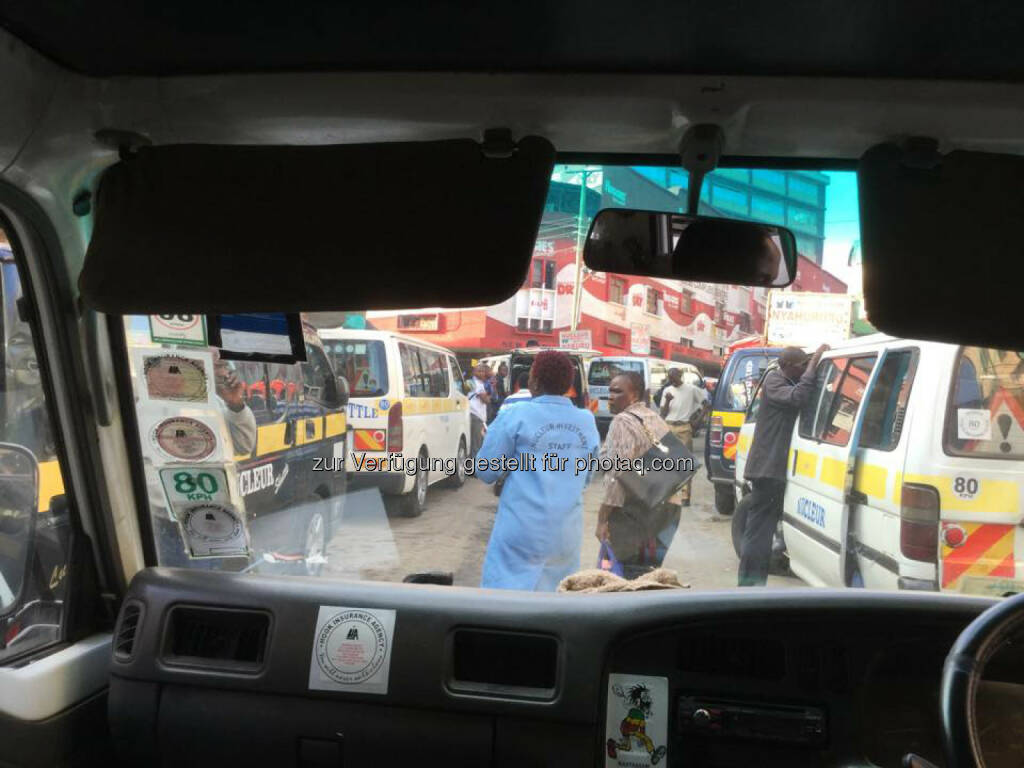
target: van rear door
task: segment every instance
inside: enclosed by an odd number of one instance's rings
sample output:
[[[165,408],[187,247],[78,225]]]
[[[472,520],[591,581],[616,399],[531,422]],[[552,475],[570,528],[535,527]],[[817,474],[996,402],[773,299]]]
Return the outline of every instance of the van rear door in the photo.
[[[931,472],[910,473],[911,461],[917,470],[916,456],[909,459],[905,482],[917,482],[938,492],[941,521],[938,533],[939,585],[942,590],[998,596],[1024,591],[1024,509],[1021,502],[1024,485],[1024,353],[966,346],[955,353],[951,390],[941,432],[942,450],[937,464],[933,458]]]

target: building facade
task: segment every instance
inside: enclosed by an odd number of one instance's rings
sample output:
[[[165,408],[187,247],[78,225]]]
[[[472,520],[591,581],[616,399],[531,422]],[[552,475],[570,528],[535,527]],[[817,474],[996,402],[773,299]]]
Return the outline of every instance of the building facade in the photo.
[[[581,199],[580,173],[572,184],[571,171],[556,171],[529,270],[521,290],[501,304],[481,308],[400,312],[367,312],[367,321],[374,327],[425,336],[466,358],[498,353],[523,346],[532,339],[542,346],[558,346],[559,332],[571,328],[576,276],[576,250],[580,235],[580,207],[585,211],[584,227],[600,207],[627,207],[652,210],[682,211],[686,199],[685,174],[671,168],[603,168],[597,179],[589,178]],[[643,355],[694,363],[711,374],[719,365],[725,348],[737,339],[764,331],[766,289],[593,272],[583,269],[578,330],[589,331],[593,348],[607,355]],[[825,175],[782,171],[781,188],[812,196],[799,182],[820,186],[817,206],[784,199],[781,216],[798,207],[815,212],[819,235],[806,236],[797,274],[792,290],[846,293],[846,284],[820,267],[823,232]],[[769,183],[748,170],[745,182],[738,173],[719,171],[709,176],[700,213],[744,218],[736,206],[719,210],[714,201],[740,200],[718,190],[746,195],[747,214],[772,194],[757,185]]]

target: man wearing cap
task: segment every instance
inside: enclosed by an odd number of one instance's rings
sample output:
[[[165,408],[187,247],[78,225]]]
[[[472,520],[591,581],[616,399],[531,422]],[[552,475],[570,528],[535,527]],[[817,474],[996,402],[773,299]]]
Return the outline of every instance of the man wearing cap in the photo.
[[[810,358],[798,347],[785,347],[779,357],[779,365],[765,376],[762,385],[762,396],[753,438],[744,473],[752,488],[750,503],[742,540],[738,580],[739,586],[762,586],[766,584],[774,532],[782,514],[787,472],[787,459],[794,424],[802,406],[809,398],[814,388],[817,363],[829,346],[821,345]]]

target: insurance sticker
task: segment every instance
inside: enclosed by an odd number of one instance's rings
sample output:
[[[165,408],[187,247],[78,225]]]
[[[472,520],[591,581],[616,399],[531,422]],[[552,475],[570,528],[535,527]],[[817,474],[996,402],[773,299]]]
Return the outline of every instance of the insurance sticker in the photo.
[[[665,763],[668,749],[667,734],[669,700],[668,679],[664,677],[610,673],[608,681],[606,732],[606,767],[643,768]]]
[[[186,506],[174,506],[174,514],[178,520],[189,557],[196,558],[249,556],[248,534],[241,514],[233,506],[221,504],[201,504]]]
[[[357,692],[383,695],[388,692],[389,671],[394,638],[395,610],[386,609],[328,606],[319,606],[310,665],[309,688],[319,690]]]
[[[215,434],[209,426],[195,418],[180,416],[165,419],[156,425],[151,434],[151,440],[156,447],[170,458],[182,461],[201,461],[211,456],[216,448],[217,442]]]
[[[209,401],[209,377],[203,360],[182,355],[154,355],[148,354],[142,356],[142,368],[148,399],[196,403],[204,403]]]

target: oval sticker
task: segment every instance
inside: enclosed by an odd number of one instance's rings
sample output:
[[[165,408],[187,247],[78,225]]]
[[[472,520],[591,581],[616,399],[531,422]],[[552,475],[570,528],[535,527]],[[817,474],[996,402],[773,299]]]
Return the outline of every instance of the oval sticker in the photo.
[[[196,540],[206,543],[219,543],[231,541],[240,535],[242,528],[241,520],[232,510],[218,505],[199,505],[188,509],[181,518],[182,525],[189,536]]]
[[[172,417],[160,422],[153,430],[152,438],[157,447],[169,457],[185,461],[201,461],[210,456],[216,447],[216,437],[211,428],[199,420],[188,417]]]

